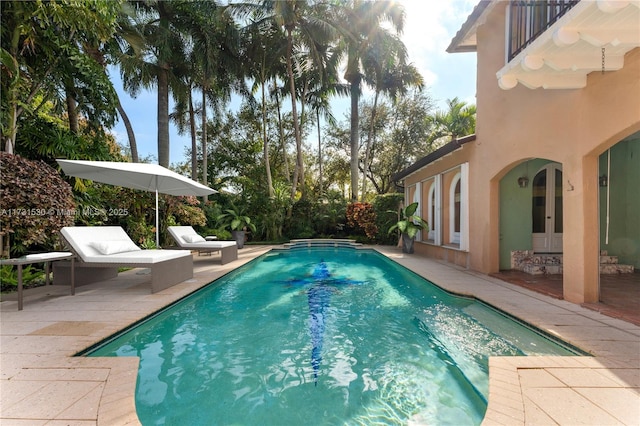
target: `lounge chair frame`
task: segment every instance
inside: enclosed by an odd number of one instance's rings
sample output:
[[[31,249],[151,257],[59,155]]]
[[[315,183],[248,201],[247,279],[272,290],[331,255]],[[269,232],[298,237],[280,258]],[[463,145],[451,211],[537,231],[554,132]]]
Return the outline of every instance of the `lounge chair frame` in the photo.
[[[169,233],[177,244],[177,249],[198,251],[200,253],[210,253],[220,251],[221,253],[221,264],[225,264],[238,259],[238,248],[235,241],[209,241],[198,243],[188,243],[182,238],[185,234],[192,235],[198,235],[194,229],[190,226],[169,226],[167,229]]]
[[[162,260],[155,262],[138,261],[133,258],[131,261],[111,262],[87,261],[71,240],[61,231],[60,235],[63,241],[76,256],[78,260],[76,263],[77,268],[107,268],[113,271],[117,274],[117,268],[123,267],[142,268],[149,268],[151,271],[151,292],[155,293],[187,280],[193,278],[193,260],[192,256],[181,256]],[[109,273],[99,274],[98,280],[85,279],[75,284],[86,284],[104,279],[105,274],[109,276]],[[110,228],[122,230],[120,227],[100,227],[103,228]],[[76,274],[76,277],[81,276],[87,276],[92,274]],[[143,250],[147,253],[154,250]],[[161,250],[165,253],[170,250]],[[104,258],[108,259],[109,255]]]

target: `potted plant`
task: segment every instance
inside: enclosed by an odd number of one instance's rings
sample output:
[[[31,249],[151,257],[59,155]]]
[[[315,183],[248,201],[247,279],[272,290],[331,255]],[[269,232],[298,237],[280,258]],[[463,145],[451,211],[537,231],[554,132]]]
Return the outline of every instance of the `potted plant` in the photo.
[[[415,214],[418,206],[417,201],[399,210],[399,219],[397,223],[391,226],[388,232],[390,233],[396,230],[396,229],[400,231],[402,238],[402,245],[403,253],[413,253],[414,240],[419,230],[424,230],[428,231],[429,228],[428,223],[419,216]]]
[[[239,249],[244,247],[245,233],[247,229],[248,229],[255,233],[256,228],[249,217],[240,210],[234,207],[226,210],[225,211],[226,212],[218,216],[217,221],[221,223],[223,228],[228,229],[231,231],[232,236],[235,240]]]

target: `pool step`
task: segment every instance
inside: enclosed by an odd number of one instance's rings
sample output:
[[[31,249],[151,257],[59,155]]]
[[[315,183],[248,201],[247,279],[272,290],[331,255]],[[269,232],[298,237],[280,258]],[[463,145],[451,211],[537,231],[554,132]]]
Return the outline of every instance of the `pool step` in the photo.
[[[357,243],[356,240],[350,239],[295,239],[283,245],[286,248],[292,248],[315,247],[357,247],[362,245],[361,243]]]
[[[563,255],[559,253],[549,254],[545,254],[535,253],[530,250],[511,251],[511,269],[522,271],[534,275],[557,274],[562,274],[563,270]],[[635,269],[633,265],[623,265],[618,263],[618,257],[608,255],[607,251],[602,250],[600,256],[600,265],[599,269],[601,274],[614,274],[633,273]]]

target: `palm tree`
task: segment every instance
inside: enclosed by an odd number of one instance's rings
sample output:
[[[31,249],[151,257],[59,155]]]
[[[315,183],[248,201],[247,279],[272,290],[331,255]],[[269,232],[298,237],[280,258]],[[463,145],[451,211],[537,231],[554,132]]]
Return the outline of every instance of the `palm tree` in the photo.
[[[363,69],[362,62],[374,41],[379,42],[392,36],[391,32],[381,25],[384,21],[390,23],[395,32],[399,34],[403,31],[405,14],[404,9],[399,3],[392,1],[382,1],[350,0],[347,4],[338,8],[336,21],[343,36],[342,49],[347,56],[347,65],[344,77],[350,85],[351,107],[350,140],[351,200],[356,202],[358,189],[359,127],[359,116],[358,105],[363,77]]]
[[[169,2],[159,1],[133,1],[132,5],[135,11],[134,25],[146,41],[143,50],[142,62],[138,60],[121,63],[121,73],[125,90],[134,97],[143,88],[156,87],[158,95],[157,113],[158,135],[158,163],[165,167],[169,167],[169,94],[173,91],[185,90],[174,73],[175,64],[186,63],[184,36],[185,30],[176,26],[178,16],[189,11],[185,6],[188,2],[180,1]]]
[[[448,135],[453,141],[462,136],[473,134],[475,132],[476,114],[476,105],[469,105],[465,102],[460,100],[456,97],[447,100],[448,111],[437,111],[431,119],[432,124],[436,127],[436,131],[432,134],[431,139],[435,140]]]
[[[267,95],[268,85],[271,80],[276,80],[278,75],[282,70],[282,63],[280,59],[283,54],[282,49],[283,41],[282,32],[274,25],[273,21],[267,21],[263,27],[251,26],[247,28],[247,42],[244,54],[249,72],[254,79],[253,92],[260,90],[261,96],[263,157],[269,198],[273,198],[275,194],[269,156],[269,143],[267,133]]]
[[[406,50],[404,45],[399,39],[387,38],[386,43],[384,42],[374,45],[372,50],[368,54],[364,62],[366,80],[367,84],[375,88],[375,92],[365,150],[365,156],[363,164],[363,178],[361,195],[363,200],[366,194],[367,178],[367,172],[370,166],[370,159],[371,147],[375,142],[375,121],[379,96],[382,93],[386,94],[395,105],[398,95],[405,95],[409,87],[415,87],[420,91],[424,86],[424,80],[414,65],[405,63],[406,57]]]
[[[176,100],[176,111],[172,116],[176,121],[181,132],[189,130],[192,142],[191,157],[191,172],[193,180],[198,180],[198,153],[196,125],[196,114],[200,112],[200,127],[202,167],[202,183],[208,185],[207,120],[207,108],[210,104],[217,111],[230,100],[232,90],[247,97],[248,91],[244,82],[245,73],[242,68],[239,50],[240,33],[230,14],[226,13],[226,8],[211,2],[189,2],[183,5],[173,21],[176,27],[180,29],[184,40],[186,61],[173,67],[175,76],[180,78],[181,86],[174,87],[173,93]],[[201,91],[201,100],[199,106],[194,103],[194,91]]]
[[[302,137],[297,105],[298,100],[295,81],[296,75],[302,72],[301,66],[312,66],[323,69],[324,65],[322,59],[329,43],[334,38],[335,32],[327,17],[329,17],[328,5],[321,2],[312,2],[308,0],[263,0],[251,9],[245,8],[240,10],[247,15],[253,13],[254,20],[252,25],[262,25],[264,21],[273,21],[278,28],[283,29],[286,39],[286,47],[285,54],[289,95],[291,99],[291,107],[296,148],[296,165],[293,176],[291,191],[291,199],[295,198],[299,183],[304,193],[304,166],[302,144]]]

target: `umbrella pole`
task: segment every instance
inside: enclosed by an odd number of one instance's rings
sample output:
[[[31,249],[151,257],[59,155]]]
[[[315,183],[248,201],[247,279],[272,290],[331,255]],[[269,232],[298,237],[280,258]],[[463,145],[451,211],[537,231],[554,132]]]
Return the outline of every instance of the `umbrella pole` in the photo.
[[[159,239],[159,216],[158,197],[158,193],[157,186],[156,184],[155,197],[155,211],[156,215],[155,219],[156,231],[156,248],[160,248]],[[157,176],[156,179],[157,181]]]

